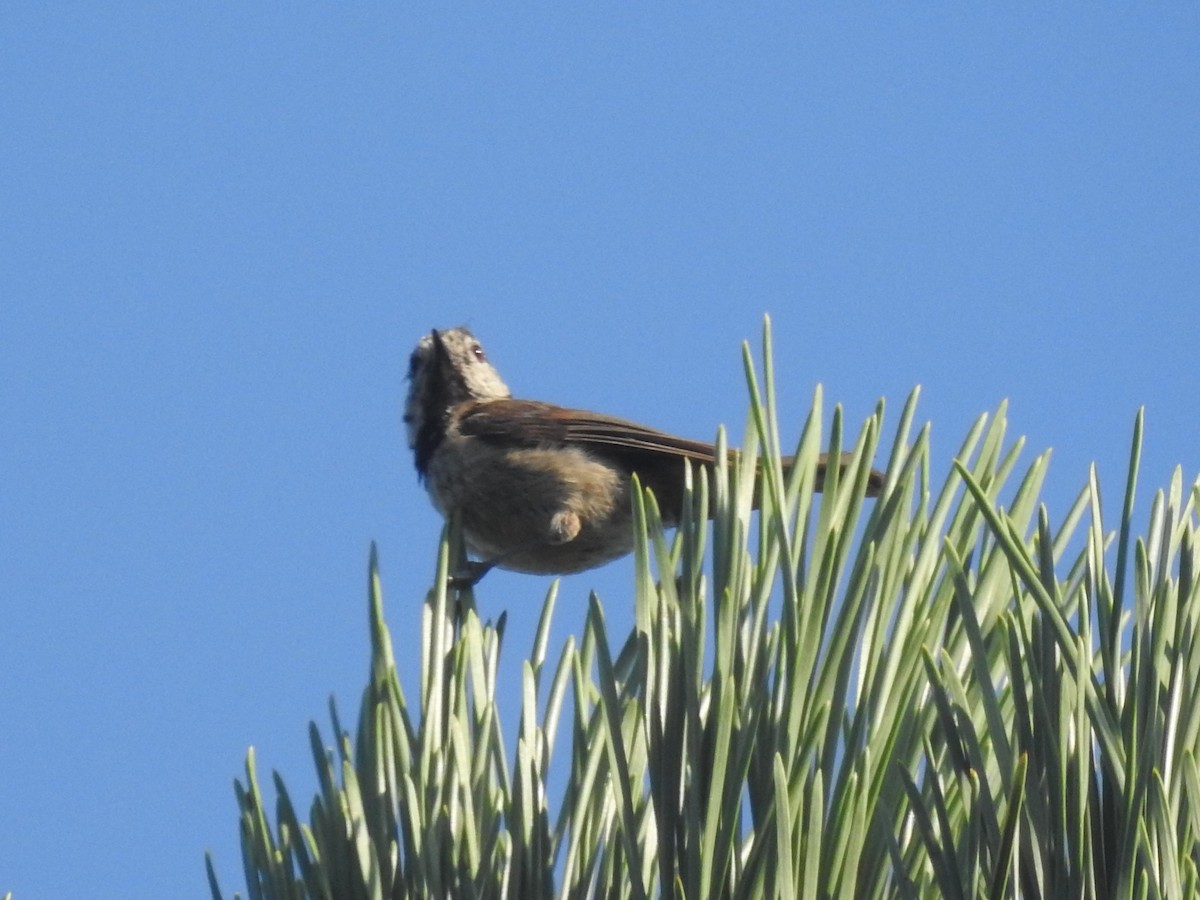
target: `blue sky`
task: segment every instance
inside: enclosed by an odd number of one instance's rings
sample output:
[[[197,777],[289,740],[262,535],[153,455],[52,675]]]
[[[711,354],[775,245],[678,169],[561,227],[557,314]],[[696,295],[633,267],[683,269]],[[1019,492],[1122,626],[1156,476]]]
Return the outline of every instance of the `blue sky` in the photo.
[[[746,406],[739,347],[772,314],[785,432],[797,437],[817,382],[856,426],[884,396],[891,416],[920,383],[940,479],[971,420],[1009,398],[1010,432],[1054,453],[1045,500],[1060,515],[1095,461],[1114,517],[1136,408],[1147,407],[1141,503],[1180,465],[1189,484],[1200,470],[1197,357],[1200,310],[1200,14],[1194,4],[780,8],[461,7],[399,12],[394,6],[66,5],[11,2],[0,21],[0,802],[0,887],[23,897],[204,897],[203,850],[212,848],[226,891],[242,886],[232,782],[254,744],[263,776],[279,768],[298,802],[315,788],[305,729],[334,694],[352,722],[367,669],[365,572],[369,541],[379,542],[387,610],[407,684],[414,684],[418,608],[432,574],[439,523],[417,482],[399,420],[408,352],[429,328],[469,323],[518,394],[603,410],[698,438],[742,429]],[[494,573],[477,594],[484,614],[510,613],[505,664],[515,678],[549,579]],[[593,586],[620,629],[633,566],[628,560],[562,582],[555,640],[580,630]]]

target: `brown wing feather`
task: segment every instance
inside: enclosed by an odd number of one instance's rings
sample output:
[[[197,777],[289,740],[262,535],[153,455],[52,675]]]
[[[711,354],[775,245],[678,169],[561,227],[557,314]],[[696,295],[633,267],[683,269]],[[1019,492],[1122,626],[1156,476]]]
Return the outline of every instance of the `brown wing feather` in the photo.
[[[679,437],[631,421],[582,410],[566,408],[538,401],[504,399],[473,403],[463,408],[458,417],[459,430],[464,434],[515,446],[572,445],[580,446],[639,477],[643,484],[654,491],[664,515],[669,521],[677,518],[682,505],[683,485],[681,459],[711,467],[715,462],[715,447],[711,444]],[[868,481],[867,496],[876,496],[883,484],[882,474],[873,471]],[[826,456],[822,454],[818,462],[815,489],[821,490],[825,478]],[[843,454],[842,467],[849,463],[850,454]],[[792,461],[789,456],[782,461],[786,469]]]
[[[535,446],[541,444],[576,444],[597,445],[660,452],[710,463],[714,461],[714,449],[711,444],[682,438],[626,420],[587,411],[567,408],[536,401],[506,399],[474,403],[465,408],[459,420],[459,427],[462,433],[518,445]]]
[[[711,444],[682,438],[626,420],[587,411],[566,408],[538,401],[507,399],[475,403],[463,409],[458,419],[458,428],[464,434],[513,446],[578,446],[631,474],[637,474],[643,485],[652,489],[667,521],[677,521],[683,497],[682,459],[690,459],[694,463],[711,467],[715,460],[715,449]]]

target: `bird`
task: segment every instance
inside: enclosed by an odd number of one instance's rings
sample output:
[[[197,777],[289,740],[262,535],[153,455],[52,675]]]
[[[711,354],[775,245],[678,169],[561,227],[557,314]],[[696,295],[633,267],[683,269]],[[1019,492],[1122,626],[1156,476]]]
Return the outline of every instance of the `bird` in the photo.
[[[418,476],[435,507],[445,518],[458,517],[467,548],[477,557],[455,580],[472,586],[493,567],[531,574],[570,574],[597,567],[633,550],[631,475],[656,495],[666,527],[679,524],[684,496],[685,459],[713,470],[717,457],[714,445],[677,436],[620,418],[540,401],[515,398],[475,336],[463,326],[422,335],[410,357],[403,420]],[[866,484],[866,496],[879,495],[884,476],[873,469]],[[822,490],[828,460],[823,454],[817,463],[816,490]],[[851,455],[842,454],[843,469]],[[786,471],[793,458],[782,460]]]

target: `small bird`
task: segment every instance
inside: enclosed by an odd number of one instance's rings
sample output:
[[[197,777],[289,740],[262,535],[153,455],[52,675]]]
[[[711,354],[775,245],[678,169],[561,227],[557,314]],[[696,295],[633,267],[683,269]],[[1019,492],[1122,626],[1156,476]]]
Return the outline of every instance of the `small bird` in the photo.
[[[481,558],[461,580],[473,584],[494,566],[533,574],[565,574],[590,569],[633,551],[631,474],[654,492],[666,526],[679,524],[684,490],[684,459],[712,469],[716,460],[714,445],[682,438],[618,418],[532,400],[515,399],[477,340],[465,327],[433,332],[421,338],[410,358],[404,420],[417,471],[438,511],[444,516],[458,515],[468,549]],[[866,495],[876,496],[884,483],[882,473],[871,471]],[[822,454],[816,472],[816,490],[823,486],[827,460]]]

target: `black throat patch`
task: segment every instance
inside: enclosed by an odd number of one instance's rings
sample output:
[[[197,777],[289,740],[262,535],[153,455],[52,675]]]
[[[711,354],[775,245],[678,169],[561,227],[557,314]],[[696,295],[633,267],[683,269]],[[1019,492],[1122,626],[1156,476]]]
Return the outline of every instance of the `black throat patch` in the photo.
[[[417,432],[414,450],[414,461],[420,480],[425,481],[432,457],[444,439],[452,407],[470,397],[464,376],[454,365],[436,330],[433,334],[433,346],[421,398],[421,425]]]

